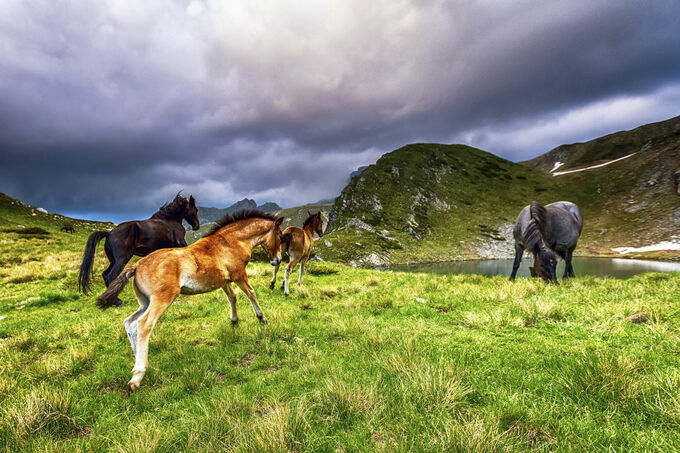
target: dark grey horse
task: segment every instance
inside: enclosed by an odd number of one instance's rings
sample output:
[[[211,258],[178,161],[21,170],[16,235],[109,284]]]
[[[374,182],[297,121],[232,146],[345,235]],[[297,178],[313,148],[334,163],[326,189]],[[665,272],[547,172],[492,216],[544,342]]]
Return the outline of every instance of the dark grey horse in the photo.
[[[524,250],[529,250],[534,256],[534,265],[532,269],[532,276],[536,275],[541,277],[547,282],[557,282],[556,272],[557,254],[565,260],[566,264],[563,278],[575,277],[572,265],[572,256],[582,230],[583,220],[578,206],[573,203],[565,201],[560,201],[543,206],[534,201],[529,205],[524,207],[517,218],[513,232],[515,243],[515,258],[510,280],[514,280],[521,261]]]

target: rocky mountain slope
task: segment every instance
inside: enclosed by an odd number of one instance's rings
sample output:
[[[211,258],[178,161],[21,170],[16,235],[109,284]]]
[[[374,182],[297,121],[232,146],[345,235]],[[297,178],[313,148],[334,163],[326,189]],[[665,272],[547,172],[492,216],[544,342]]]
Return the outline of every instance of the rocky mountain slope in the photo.
[[[634,153],[645,155],[648,150],[652,153],[656,150],[672,145],[677,146],[680,142],[680,116],[666,120],[641,126],[629,131],[616,132],[584,143],[579,143],[562,145],[540,156],[522,163],[528,166],[547,172],[551,172],[557,163],[561,163],[555,171],[561,172],[595,165],[622,158]]]
[[[200,224],[214,222],[222,218],[227,214],[232,214],[238,211],[248,209],[246,210],[257,209],[264,212],[270,212],[282,209],[278,204],[272,202],[268,202],[258,206],[254,200],[245,198],[226,208],[221,208],[198,206],[198,213]]]
[[[385,155],[353,179],[335,201],[324,243],[319,245],[318,254],[325,259],[336,259],[360,265],[376,265],[423,261],[439,261],[483,256],[491,258],[503,255],[509,244],[511,227],[519,209],[529,200],[548,201],[555,198],[557,191],[554,179],[540,171],[508,161],[478,149],[462,145],[412,144]]]
[[[332,203],[317,203],[283,209],[279,208],[274,210],[264,210],[269,205],[276,205],[273,203],[267,203],[256,208],[277,216],[284,216],[284,222],[281,229],[284,229],[288,226],[301,226],[307,217],[307,210],[315,213],[320,211],[324,220],[324,226],[326,225],[329,213],[333,205]],[[212,228],[214,222],[205,222],[201,221],[201,228],[197,231],[187,231],[185,236],[187,243],[191,244],[203,236],[206,232]]]
[[[509,257],[513,254],[511,228],[518,211],[532,200],[544,203],[560,200],[570,200],[579,204],[584,215],[585,225],[578,252],[590,255],[618,255],[617,247],[640,247],[666,242],[680,242],[680,162],[680,117],[625,132],[616,133],[585,143],[561,146],[533,160],[518,165],[480,150],[461,145],[419,144],[409,145],[383,156],[360,175],[354,177],[335,202],[324,244],[319,244],[318,253],[323,259],[335,259],[359,265],[373,265],[485,257]],[[631,253],[635,256],[679,257],[680,250]],[[555,173],[551,173],[558,162],[562,163]]]

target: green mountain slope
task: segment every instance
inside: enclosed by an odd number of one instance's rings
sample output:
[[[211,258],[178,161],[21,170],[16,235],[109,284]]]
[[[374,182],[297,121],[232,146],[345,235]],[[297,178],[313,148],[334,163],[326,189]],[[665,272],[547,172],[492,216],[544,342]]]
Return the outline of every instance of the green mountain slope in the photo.
[[[316,252],[325,259],[334,259],[358,265],[375,265],[486,257],[511,257],[513,252],[512,225],[521,208],[534,200],[544,203],[567,199],[578,204],[584,214],[585,225],[577,253],[591,255],[620,255],[613,248],[646,246],[665,241],[680,241],[680,155],[680,117],[625,132],[613,134],[585,143],[559,147],[531,161],[516,164],[480,150],[462,145],[419,144],[409,145],[383,156],[360,175],[353,178],[335,202],[325,244],[320,244]],[[633,153],[630,157],[600,167],[559,175],[549,174],[557,161],[565,163],[559,170],[580,169],[608,162]],[[632,252],[627,256],[680,258],[680,251]]]
[[[645,154],[661,148],[680,145],[680,116],[666,120],[641,126],[632,130],[613,133],[584,143],[579,143],[562,145],[540,156],[522,163],[526,165],[549,173],[558,161],[564,164],[556,171],[563,171],[591,166],[626,156],[633,153]]]
[[[359,175],[354,177],[335,202],[326,236],[326,244],[320,244],[318,254],[324,258],[369,265],[423,261],[438,261],[482,256],[493,257],[497,255],[496,250],[512,247],[509,243],[511,226],[520,208],[533,199],[542,202],[553,201],[559,192],[556,182],[552,177],[523,165],[513,163],[481,150],[462,145],[412,144],[385,155]]]

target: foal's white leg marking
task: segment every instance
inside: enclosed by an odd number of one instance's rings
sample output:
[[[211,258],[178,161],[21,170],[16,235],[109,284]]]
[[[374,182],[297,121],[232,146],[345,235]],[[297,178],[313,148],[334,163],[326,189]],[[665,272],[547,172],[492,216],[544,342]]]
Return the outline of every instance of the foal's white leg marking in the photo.
[[[237,301],[235,293],[233,292],[233,288],[231,287],[231,283],[227,283],[223,286],[223,290],[226,294],[230,303],[231,311],[231,320],[233,324],[238,323],[239,319],[238,319],[236,303]]]
[[[304,265],[305,267],[306,260],[301,260],[300,263],[300,269],[299,273],[298,286],[301,286],[301,281],[304,270]]]
[[[245,280],[235,282],[239,287],[247,296],[250,300],[254,311],[257,317],[263,324],[267,322],[259,305],[257,301],[255,293],[253,289],[246,280]]]
[[[133,353],[136,358],[138,323],[140,318],[147,310],[150,302],[148,297],[135,285],[135,294],[138,300],[140,306],[138,310],[124,320],[124,326],[133,350]]]
[[[138,388],[145,374],[146,369],[148,365],[148,346],[150,334],[159,318],[172,303],[177,296],[175,295],[167,304],[163,305],[165,301],[154,304],[157,299],[152,296],[150,301],[149,308],[145,311],[144,315],[140,316],[137,321],[138,327],[140,328],[137,337],[137,350],[134,367],[132,371],[133,375],[128,384],[129,388],[133,391]]]

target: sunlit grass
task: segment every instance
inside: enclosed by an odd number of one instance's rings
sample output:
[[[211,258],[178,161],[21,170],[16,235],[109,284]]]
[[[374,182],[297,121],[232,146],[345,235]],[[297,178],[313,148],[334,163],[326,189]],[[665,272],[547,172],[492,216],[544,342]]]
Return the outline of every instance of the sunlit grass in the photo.
[[[231,326],[228,302],[223,292],[180,297],[161,319],[151,338],[149,371],[139,391],[129,396],[124,391],[134,360],[121,321],[137,308],[130,287],[122,293],[126,305],[103,312],[94,307],[94,298],[104,288],[97,274],[104,266],[100,250],[95,267],[95,293],[89,297],[77,293],[75,285],[82,243],[59,238],[27,243],[30,260],[23,260],[12,242],[0,245],[3,267],[0,286],[0,416],[0,443],[5,450],[48,451],[447,451],[606,450],[671,451],[680,447],[680,376],[677,353],[680,348],[680,275],[650,273],[626,281],[579,278],[552,287],[528,278],[512,283],[501,277],[425,275],[362,270],[330,263],[310,263],[300,288],[292,278],[289,298],[278,288],[270,292],[271,265],[251,262],[249,276],[270,324],[260,327],[245,296],[238,291],[240,326]]]

